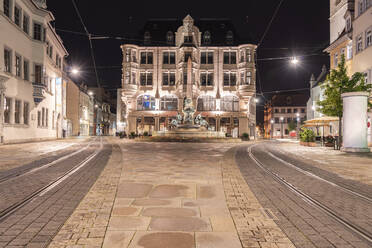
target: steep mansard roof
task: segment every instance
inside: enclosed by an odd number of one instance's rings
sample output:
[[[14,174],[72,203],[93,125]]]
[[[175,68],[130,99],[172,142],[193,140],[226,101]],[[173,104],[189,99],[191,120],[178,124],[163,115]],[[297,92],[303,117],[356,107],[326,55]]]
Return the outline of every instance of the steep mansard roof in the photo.
[[[254,44],[253,38],[245,39],[246,40],[241,39],[230,19],[200,18],[202,19],[195,19],[194,24],[199,30],[202,34],[202,46],[235,46],[243,44]],[[136,38],[137,41],[132,43],[139,45],[154,46],[170,46],[166,39],[168,32],[172,32],[173,36],[177,32],[178,28],[183,25],[183,19],[168,18],[170,19],[149,19],[141,30]],[[210,43],[204,43],[203,40],[204,34],[208,31],[212,37]],[[232,32],[233,36],[233,41],[229,44],[226,39],[228,32]],[[150,42],[145,44],[144,37],[147,31],[151,37]]]

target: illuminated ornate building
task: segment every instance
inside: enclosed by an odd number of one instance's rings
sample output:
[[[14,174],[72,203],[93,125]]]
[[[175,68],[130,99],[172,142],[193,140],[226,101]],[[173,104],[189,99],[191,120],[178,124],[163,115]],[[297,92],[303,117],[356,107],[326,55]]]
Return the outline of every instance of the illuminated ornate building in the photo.
[[[255,57],[256,45],[240,41],[230,21],[225,19],[202,19],[195,21],[189,14],[182,22],[175,19],[148,20],[143,31],[141,41],[122,45],[123,59],[123,67],[122,88],[119,92],[118,111],[118,127],[127,132],[134,132],[138,133],[168,130],[171,122],[182,109],[183,101],[186,95],[187,73],[187,62],[190,57],[192,61],[192,88],[193,104],[197,111],[194,115],[200,114],[209,122],[211,130],[222,131],[236,138],[244,133],[254,136],[256,121],[256,107],[254,99],[256,88],[256,80]]]

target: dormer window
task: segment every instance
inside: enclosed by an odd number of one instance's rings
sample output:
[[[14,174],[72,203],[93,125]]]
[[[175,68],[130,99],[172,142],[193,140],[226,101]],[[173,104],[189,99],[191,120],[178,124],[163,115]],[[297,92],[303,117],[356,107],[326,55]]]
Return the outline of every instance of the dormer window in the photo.
[[[204,34],[203,40],[204,38],[204,44],[210,44],[211,42],[211,33],[208,31],[207,30]]]
[[[350,31],[352,27],[351,16],[348,16],[346,19],[346,31],[349,32]]]
[[[226,40],[227,44],[232,44],[233,42],[233,33],[231,30],[227,32],[226,36]]]
[[[144,34],[144,42],[145,44],[149,44],[151,41],[151,35],[149,31],[146,31]]]
[[[192,44],[193,40],[192,36],[184,36],[184,43],[191,44]]]
[[[169,31],[168,30],[166,37],[167,44],[173,44],[174,42],[174,37],[173,32]]]

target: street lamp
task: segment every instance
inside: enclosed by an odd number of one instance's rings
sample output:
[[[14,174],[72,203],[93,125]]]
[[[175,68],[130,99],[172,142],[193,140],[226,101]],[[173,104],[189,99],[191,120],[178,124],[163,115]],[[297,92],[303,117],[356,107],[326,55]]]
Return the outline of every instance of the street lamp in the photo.
[[[72,74],[76,75],[79,74],[79,70],[76,68],[74,68],[71,70]]]
[[[297,126],[296,124],[297,132],[297,139],[299,136],[299,132],[300,118],[300,114],[298,113],[296,114],[297,118]]]
[[[299,60],[295,57],[294,56],[291,60],[291,62],[293,65],[297,65],[299,62]]]
[[[285,138],[284,137],[283,131],[283,127],[284,117],[280,117],[281,123],[281,139]]]
[[[271,139],[273,139],[273,135],[274,129],[273,127],[274,121],[272,118],[270,122],[271,122]]]

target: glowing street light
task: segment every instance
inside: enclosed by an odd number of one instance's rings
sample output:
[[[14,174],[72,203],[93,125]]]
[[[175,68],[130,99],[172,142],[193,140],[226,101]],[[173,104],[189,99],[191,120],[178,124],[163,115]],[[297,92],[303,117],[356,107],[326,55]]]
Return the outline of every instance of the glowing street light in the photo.
[[[291,60],[291,62],[293,65],[297,65],[299,62],[299,60],[295,57],[294,56]]]
[[[255,97],[257,98],[254,99],[256,104],[257,103],[259,102],[259,98]]]
[[[94,94],[91,90],[90,92],[89,90],[88,95],[93,96]]]
[[[79,74],[79,70],[77,68],[73,68],[71,72],[75,75]]]

